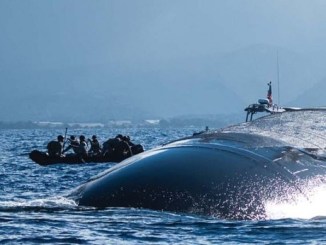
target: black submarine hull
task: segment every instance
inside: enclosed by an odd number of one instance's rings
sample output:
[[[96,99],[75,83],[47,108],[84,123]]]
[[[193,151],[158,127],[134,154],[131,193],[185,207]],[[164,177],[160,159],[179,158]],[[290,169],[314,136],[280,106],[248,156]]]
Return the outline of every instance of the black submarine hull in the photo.
[[[326,166],[323,160],[318,159],[311,150],[295,148],[281,141],[260,135],[235,132],[216,132],[212,133],[206,133],[179,140],[128,159],[76,189],[72,195],[79,205],[103,208],[108,207],[128,207],[207,215],[230,219],[262,219],[266,217],[264,203],[268,200],[279,198],[289,199],[294,195],[301,192],[305,185],[306,181],[317,176],[326,175]]]

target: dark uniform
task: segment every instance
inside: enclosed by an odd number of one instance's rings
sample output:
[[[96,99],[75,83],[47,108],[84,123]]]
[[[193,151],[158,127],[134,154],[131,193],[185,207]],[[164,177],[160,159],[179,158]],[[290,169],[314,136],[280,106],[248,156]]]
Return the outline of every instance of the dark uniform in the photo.
[[[47,148],[49,156],[56,157],[60,157],[62,153],[62,147],[63,141],[64,139],[62,135],[60,135],[57,137],[57,141],[54,140],[49,142],[47,146]]]
[[[114,138],[112,138],[103,143],[103,151],[102,151],[104,156],[108,155],[112,157],[113,159],[118,160],[122,160],[133,155],[132,154],[130,147],[127,142],[123,141],[121,135],[118,135]]]
[[[90,145],[91,143],[91,149],[90,147],[89,153],[96,155],[100,154],[102,149],[101,148],[99,141],[97,139],[96,135],[93,135],[92,138],[92,140],[89,139]]]
[[[71,139],[68,139],[70,142],[69,146],[65,149],[64,149],[62,153],[64,153],[72,149],[74,153],[78,153],[78,148],[80,144],[78,140],[74,137],[76,136],[71,135],[70,138]]]
[[[125,141],[129,146],[131,150],[132,154],[137,154],[143,152],[144,152],[144,150],[143,146],[139,144],[135,144],[132,142],[131,141],[129,136],[123,136],[123,141]]]

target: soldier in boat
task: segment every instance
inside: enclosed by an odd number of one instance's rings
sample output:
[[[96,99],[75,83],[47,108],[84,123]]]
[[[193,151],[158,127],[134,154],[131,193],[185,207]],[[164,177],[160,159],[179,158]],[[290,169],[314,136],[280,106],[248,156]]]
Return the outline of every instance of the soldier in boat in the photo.
[[[62,153],[65,154],[63,153],[70,151],[68,150],[73,150],[73,151],[76,155],[78,152],[78,148],[80,144],[80,143],[77,138],[73,135],[71,135],[69,139],[68,138],[69,144],[66,149],[64,149]]]
[[[57,142],[56,140],[50,141],[47,145],[48,155],[51,157],[60,157],[62,154],[62,149],[64,138],[62,135],[58,135],[60,136],[57,136]]]
[[[92,139],[88,139],[88,143],[89,141],[91,146],[88,152],[89,154],[94,155],[100,155],[102,151],[101,146],[98,140],[96,135],[94,135],[93,134]]]
[[[144,149],[142,145],[133,143],[128,135],[127,136],[123,136],[122,139],[124,141],[128,144],[131,150],[132,154],[137,154],[145,151],[144,150]]]
[[[88,147],[85,136],[84,135],[80,135],[79,140],[79,148],[78,146],[76,152],[78,156],[83,157],[87,156],[88,154],[87,147]]]
[[[128,157],[132,156],[131,148],[130,147],[128,143],[123,140],[123,136],[120,134],[113,138],[112,138],[103,143],[103,145],[102,152],[103,156],[110,156],[115,159],[124,159]]]

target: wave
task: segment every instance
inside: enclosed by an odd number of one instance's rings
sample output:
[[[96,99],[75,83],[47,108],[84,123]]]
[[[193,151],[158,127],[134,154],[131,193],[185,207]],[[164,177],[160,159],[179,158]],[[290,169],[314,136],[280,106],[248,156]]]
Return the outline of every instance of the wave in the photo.
[[[65,210],[74,210],[79,209],[77,205],[74,200],[60,196],[56,196],[56,197],[45,198],[32,200],[28,200],[8,201],[0,201],[0,212],[11,212],[32,211],[46,211],[46,212],[50,211]]]

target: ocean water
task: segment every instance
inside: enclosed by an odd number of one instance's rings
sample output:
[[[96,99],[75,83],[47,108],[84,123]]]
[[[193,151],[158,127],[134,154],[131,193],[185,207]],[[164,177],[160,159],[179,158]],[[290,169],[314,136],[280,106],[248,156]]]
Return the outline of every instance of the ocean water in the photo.
[[[207,217],[178,213],[174,213],[126,208],[114,208],[96,209],[87,207],[78,207],[73,201],[64,197],[78,186],[84,183],[90,178],[113,166],[111,163],[70,165],[60,164],[43,167],[32,162],[28,157],[28,153],[34,149],[44,149],[48,141],[54,138],[59,134],[64,134],[64,130],[37,129],[39,130],[0,130],[1,141],[0,146],[1,153],[0,158],[0,243],[9,244],[34,244],[38,243],[61,244],[220,244],[254,243],[261,244],[326,244],[326,186],[313,186],[309,200],[299,198],[291,203],[285,203],[279,202],[269,203],[267,208],[268,216],[267,220],[249,220],[241,221],[220,219],[216,217]],[[72,134],[76,135],[85,134],[88,138],[95,133],[101,141],[119,133],[130,136],[133,141],[142,144],[147,150],[176,139],[193,134],[202,129],[194,128],[168,129],[156,129],[133,128],[134,129],[80,129],[68,130],[68,135]]]

